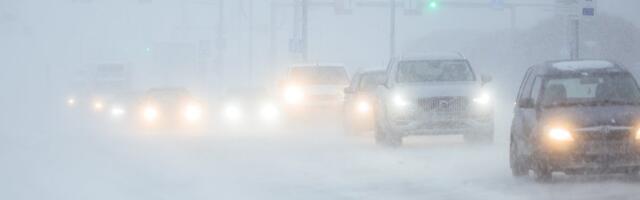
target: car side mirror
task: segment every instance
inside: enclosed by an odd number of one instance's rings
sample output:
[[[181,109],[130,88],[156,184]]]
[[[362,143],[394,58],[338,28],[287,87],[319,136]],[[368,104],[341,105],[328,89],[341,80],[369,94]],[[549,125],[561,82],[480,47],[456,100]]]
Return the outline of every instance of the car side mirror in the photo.
[[[521,108],[533,108],[535,106],[532,98],[524,98],[519,100],[518,105]]]
[[[486,84],[492,81],[492,76],[488,75],[482,75],[481,77],[481,81],[482,85]]]

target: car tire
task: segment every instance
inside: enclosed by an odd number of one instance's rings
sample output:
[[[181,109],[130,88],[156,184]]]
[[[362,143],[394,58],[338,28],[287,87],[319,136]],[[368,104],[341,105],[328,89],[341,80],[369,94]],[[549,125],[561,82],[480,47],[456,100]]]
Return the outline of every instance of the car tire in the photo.
[[[403,140],[402,136],[389,131],[378,121],[376,120],[374,133],[375,137],[376,144],[383,146],[394,147],[400,147],[402,144]]]
[[[535,179],[538,182],[543,183],[550,182],[552,179],[552,171],[545,163],[541,162],[537,163],[533,170],[534,171]]]
[[[525,159],[518,153],[519,151],[516,143],[511,138],[510,143],[510,156],[509,154],[510,162],[510,166],[512,174],[512,176],[517,177],[522,177],[528,175],[529,171],[528,167],[526,165]]]

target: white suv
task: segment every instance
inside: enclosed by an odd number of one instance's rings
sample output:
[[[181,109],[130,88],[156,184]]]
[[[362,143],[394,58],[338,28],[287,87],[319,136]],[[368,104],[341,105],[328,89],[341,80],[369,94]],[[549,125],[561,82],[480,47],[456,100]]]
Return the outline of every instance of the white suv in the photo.
[[[393,146],[401,146],[403,137],[411,135],[464,135],[465,142],[492,142],[494,125],[491,98],[483,86],[492,79],[488,76],[483,76],[479,80],[468,62],[462,55],[455,53],[441,53],[425,55],[405,57],[391,61],[387,69],[387,81],[377,89],[378,100],[376,110],[375,137],[378,144]]]

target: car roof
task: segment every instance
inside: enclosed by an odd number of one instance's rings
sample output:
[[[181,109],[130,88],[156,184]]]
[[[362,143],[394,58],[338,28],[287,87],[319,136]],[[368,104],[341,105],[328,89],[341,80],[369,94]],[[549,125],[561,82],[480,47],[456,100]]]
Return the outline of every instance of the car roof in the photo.
[[[533,66],[533,67],[537,74],[541,75],[560,74],[592,73],[595,72],[624,72],[628,71],[619,65],[612,61],[606,60],[597,60],[594,59],[590,60],[561,60],[549,61]]]
[[[340,67],[344,68],[345,66],[344,64],[338,63],[298,63],[300,64],[295,64],[291,65],[292,68],[305,67]]]
[[[429,53],[411,54],[406,54],[400,57],[398,60],[403,61],[408,61],[429,60],[464,60],[465,58],[461,53],[455,52],[433,52]]]

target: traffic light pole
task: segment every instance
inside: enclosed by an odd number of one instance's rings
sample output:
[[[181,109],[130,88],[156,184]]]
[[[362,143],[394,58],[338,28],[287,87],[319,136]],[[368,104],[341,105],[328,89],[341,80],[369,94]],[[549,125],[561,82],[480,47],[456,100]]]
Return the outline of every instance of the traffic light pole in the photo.
[[[395,56],[396,38],[396,0],[390,0],[390,7],[389,5],[390,11],[390,23],[389,42],[389,58],[393,58]]]
[[[308,61],[308,16],[309,0],[301,0],[301,15],[302,21],[301,34],[302,50],[301,48],[302,54],[302,58],[304,62]]]

